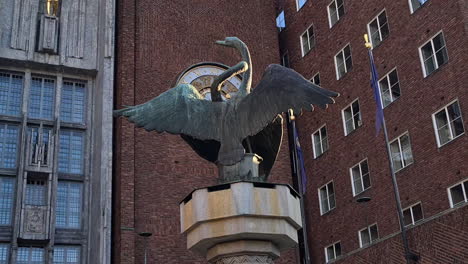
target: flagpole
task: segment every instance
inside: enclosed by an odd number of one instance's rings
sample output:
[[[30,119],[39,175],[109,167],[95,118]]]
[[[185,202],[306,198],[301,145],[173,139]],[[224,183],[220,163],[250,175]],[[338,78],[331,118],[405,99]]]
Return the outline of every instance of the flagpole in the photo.
[[[299,172],[299,167],[297,155],[297,147],[296,142],[297,132],[295,124],[295,118],[294,113],[291,108],[288,112],[288,118],[291,124],[293,132],[294,148],[293,156],[294,160],[293,162],[296,176],[298,184],[298,191],[300,199],[301,218],[302,222],[302,232],[304,251],[304,258],[305,262],[300,264],[310,264],[310,254],[308,244],[307,230],[307,226],[305,214],[305,209],[303,191],[303,185],[302,178]]]
[[[392,160],[391,152],[385,118],[382,108],[381,100],[379,96],[375,92],[377,107],[380,108],[378,111],[382,111],[381,116],[382,120],[381,121],[385,139],[385,143],[387,152],[389,165],[391,173],[392,182],[397,209],[398,211],[399,223],[401,231],[401,236],[404,248],[405,258],[407,264],[411,264],[411,259],[416,261],[420,258],[414,254],[410,251],[407,236],[406,228],[404,224],[404,219],[399,190],[394,167]],[[367,33],[364,36],[366,42],[365,45],[369,52],[371,63],[373,63],[372,45],[369,41]],[[379,80],[373,80],[377,82]],[[374,89],[378,89],[375,86]]]

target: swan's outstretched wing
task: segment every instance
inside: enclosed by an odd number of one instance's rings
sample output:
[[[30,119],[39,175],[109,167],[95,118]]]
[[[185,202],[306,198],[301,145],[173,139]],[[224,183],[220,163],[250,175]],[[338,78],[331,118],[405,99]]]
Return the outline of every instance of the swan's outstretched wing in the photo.
[[[114,115],[128,117],[129,121],[133,122],[139,127],[144,127],[147,131],[167,132],[173,134],[182,134],[189,135],[195,138],[203,140],[209,139],[220,140],[220,127],[219,119],[223,103],[215,103],[204,100],[198,92],[192,85],[186,84],[181,84],[163,93],[157,97],[145,103],[114,111]]]
[[[252,92],[240,101],[237,107],[237,121],[244,125],[239,127],[241,133],[241,137],[251,136],[256,134],[271,122],[275,118],[277,114],[288,111],[291,107],[296,113],[303,109],[311,111],[314,104],[324,108],[329,104],[335,103],[332,97],[337,97],[339,94],[322,88],[305,79],[299,74],[293,70],[279,65],[270,65],[266,70],[261,81]]]

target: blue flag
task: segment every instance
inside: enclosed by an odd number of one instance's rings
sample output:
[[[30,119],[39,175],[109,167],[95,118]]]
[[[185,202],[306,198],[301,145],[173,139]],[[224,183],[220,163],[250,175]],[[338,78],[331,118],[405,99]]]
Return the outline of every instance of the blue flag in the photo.
[[[380,97],[378,81],[378,76],[374,61],[373,55],[371,50],[369,49],[368,51],[370,63],[371,71],[371,87],[373,88],[375,101],[377,106],[376,113],[376,133],[378,134],[381,128],[384,121],[384,117],[381,99]]]
[[[296,174],[300,174],[302,186],[299,186],[302,195],[306,192],[307,180],[306,172],[305,171],[303,155],[298,136],[297,130],[295,125],[293,125],[293,130],[294,142],[296,153]]]

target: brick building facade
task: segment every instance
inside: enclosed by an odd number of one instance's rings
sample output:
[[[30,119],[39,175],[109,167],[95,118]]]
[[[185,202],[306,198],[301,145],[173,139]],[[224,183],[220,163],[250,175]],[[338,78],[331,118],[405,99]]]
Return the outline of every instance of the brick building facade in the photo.
[[[369,83],[369,63],[362,35],[369,29],[373,32],[374,55],[383,88],[386,81],[389,89],[383,93],[388,103],[384,109],[390,138],[395,151],[395,165],[403,167],[396,173],[403,207],[415,223],[408,228],[409,247],[421,257],[420,263],[467,263],[468,213],[466,203],[468,196],[468,180],[466,122],[463,118],[468,115],[467,66],[468,3],[463,0],[449,1],[437,0],[419,1],[279,0],[275,2],[263,0],[235,1],[137,1],[123,0],[118,3],[117,65],[115,108],[143,103],[174,86],[177,76],[190,65],[203,61],[217,61],[231,66],[240,60],[235,51],[214,45],[215,40],[234,35],[245,41],[251,50],[254,69],[254,86],[268,64],[288,60],[290,67],[324,87],[342,94],[329,109],[303,114],[297,121],[308,177],[307,191],[305,197],[309,249],[312,263],[324,263],[328,260],[340,263],[404,263],[403,252],[385,144],[382,133],[375,137],[375,103]],[[137,235],[142,231],[154,234],[148,239],[148,263],[206,263],[202,258],[186,250],[185,239],[179,233],[179,201],[194,188],[216,184],[216,167],[197,156],[180,137],[166,134],[149,133],[120,118],[115,125],[113,212],[113,263],[143,263],[145,240]],[[282,151],[273,171],[272,182],[292,183],[288,144],[283,142]],[[298,250],[290,250],[276,263],[300,263]],[[274,19],[284,10],[285,28],[278,34]],[[357,198],[371,197],[368,203],[356,203]],[[442,113],[451,123],[450,128],[444,126]],[[370,225],[369,231],[360,231]]]
[[[420,263],[468,263],[468,210],[466,206],[466,189],[462,191],[460,183],[468,179],[467,154],[468,139],[464,133],[467,126],[468,105],[467,80],[467,2],[434,0],[424,1],[339,1],[278,1],[278,13],[284,10],[286,26],[280,33],[280,52],[288,56],[290,66],[311,80],[319,72],[320,85],[342,94],[327,111],[318,110],[314,113],[306,113],[297,120],[309,179],[305,200],[309,227],[308,238],[312,263],[323,263],[339,255],[337,263],[404,263],[400,230],[383,134],[375,135],[375,103],[369,81],[369,62],[362,34],[373,34],[373,52],[380,79],[381,94],[388,104],[384,109],[391,144],[395,151],[395,165],[402,168],[396,172],[403,208],[413,207],[404,213],[416,224],[407,226],[410,249],[421,255]],[[370,246],[362,229],[373,224],[378,228],[370,228]],[[451,128],[442,125],[446,113],[450,116]],[[364,203],[355,202],[360,197],[370,197],[371,201]],[[458,108],[463,118],[451,111]],[[350,114],[346,111],[354,101],[359,105],[352,105]],[[334,202],[324,201],[323,197],[333,199]],[[326,138],[320,129],[325,126]],[[327,247],[331,255],[326,257]],[[390,86],[391,94],[385,91]],[[435,59],[429,56],[436,53]]]

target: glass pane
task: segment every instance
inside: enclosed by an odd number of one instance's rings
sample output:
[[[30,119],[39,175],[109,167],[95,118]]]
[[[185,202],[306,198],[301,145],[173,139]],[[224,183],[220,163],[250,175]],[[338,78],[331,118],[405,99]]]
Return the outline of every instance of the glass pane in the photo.
[[[333,194],[334,194],[334,189],[333,182],[330,182],[327,186],[328,190],[328,194],[329,196]]]
[[[296,0],[298,1],[298,5],[299,9],[303,6],[304,6],[304,4],[308,1],[306,0]]]
[[[413,12],[421,6],[424,0],[411,0],[412,8],[413,8]]]
[[[361,245],[364,246],[370,244],[370,239],[368,229],[366,229],[361,231],[360,230]]]
[[[0,73],[0,114],[5,115],[15,116],[19,116],[20,114],[22,102],[23,81],[23,77],[19,75],[15,75],[6,73]]]
[[[327,257],[328,261],[335,259],[335,254],[333,246],[328,246],[326,252],[327,250]]]
[[[302,48],[302,49],[304,56],[309,50],[309,46],[307,32],[305,33],[301,36]]]
[[[19,128],[13,125],[0,124],[0,167],[5,168],[15,168],[16,166],[18,146]]]
[[[353,180],[357,180],[361,178],[361,176],[359,166],[356,166],[351,169],[353,178]]]
[[[315,84],[319,86],[320,86],[320,75],[318,74],[316,74],[313,79],[314,84]]]
[[[437,36],[433,38],[434,47],[435,51],[437,51],[441,49],[441,48],[445,46],[445,43],[442,33],[438,34]]]
[[[386,24],[387,24],[387,20],[386,13],[385,11],[381,13],[378,17],[379,23],[381,28],[382,27]]]
[[[344,14],[345,13],[343,0],[337,0],[338,6],[338,11],[339,17],[342,17]]]
[[[418,204],[414,206],[413,205],[412,209],[414,221],[417,222],[423,219],[422,207],[421,204]]]
[[[444,48],[436,52],[436,55],[438,66],[439,67],[444,64],[448,62],[448,57],[446,48]]]
[[[451,140],[451,137],[447,119],[446,112],[447,111],[443,110],[439,112],[434,115],[437,128],[438,135],[441,146]]]
[[[329,6],[328,8],[330,16],[331,23],[332,27],[338,20],[338,15],[335,1],[333,1]]]
[[[404,166],[406,166],[412,163],[413,161],[413,160],[410,143],[408,135],[405,135],[400,138],[400,139],[403,155],[404,162]]]
[[[352,68],[352,60],[351,56],[350,56],[346,58],[346,72],[349,72]]]
[[[407,209],[403,211],[404,221],[404,225],[407,226],[413,224],[413,221],[412,220],[410,208]]]
[[[382,26],[381,24],[381,30],[380,28],[381,36],[381,40],[383,40],[387,38],[389,34],[389,30],[388,23],[387,23]]]
[[[461,116],[461,114],[458,102],[455,102],[447,107],[448,113],[449,118],[451,121],[456,119]]]
[[[0,264],[7,264],[9,259],[9,245],[7,244],[0,244]]]
[[[56,227],[61,228],[68,228],[77,229],[81,228],[81,199],[82,201],[81,183],[65,182],[59,182],[57,190],[56,215]]]
[[[393,101],[400,97],[401,94],[400,89],[399,83],[396,83],[396,84],[391,87],[393,88],[391,88]]]
[[[378,234],[377,225],[374,225],[370,227],[371,242],[372,241],[374,241],[378,239]]]
[[[84,140],[84,132],[62,130],[60,133],[60,139],[59,146],[60,144],[59,153],[59,172],[75,174],[83,174],[83,162]]]
[[[460,184],[451,188],[450,191],[451,196],[453,205],[456,205],[465,201],[465,199],[463,193],[462,185]]]
[[[26,187],[26,189],[25,204],[29,205],[42,206],[46,205],[46,196],[47,186],[44,180],[28,180]]]
[[[1,177],[0,180],[1,180],[0,193],[0,225],[11,225],[11,219],[13,207],[13,203],[15,190],[15,179],[13,178]]]
[[[401,159],[400,150],[398,142],[398,140],[397,140],[390,144],[390,147],[392,155],[392,159],[395,169],[398,170],[402,168],[402,164]]]
[[[452,131],[453,133],[453,137],[456,137],[464,133],[464,129],[463,122],[461,117],[457,118],[459,119],[454,120],[451,124]]]
[[[342,244],[339,243],[335,244],[335,253],[336,257],[342,256],[341,255],[341,245]]]
[[[318,131],[317,133],[313,135],[314,139],[314,145],[315,155],[318,156],[322,154],[322,151],[320,137]]]
[[[377,19],[375,19],[369,24],[369,28],[371,37],[371,40],[374,46],[378,45],[379,42],[380,44],[380,40],[379,29]]]
[[[78,247],[62,246],[55,246],[54,250],[53,261],[54,264],[78,264],[80,260],[80,248]]]
[[[17,263],[24,264],[28,264],[29,262],[29,248],[19,247],[17,251]]]
[[[60,119],[65,122],[78,123],[84,123],[85,98],[85,87],[84,83],[64,82],[61,98]]]
[[[50,79],[36,78],[32,78],[31,86],[29,102],[28,118],[52,120],[53,116],[54,105],[55,97],[55,81]]]
[[[44,250],[40,248],[31,248],[31,261],[30,263],[38,264],[40,263],[44,263]]]
[[[329,196],[330,210],[334,208],[335,208],[336,204],[335,200],[335,196],[336,195],[332,194]]]
[[[363,185],[364,189],[368,189],[371,185],[370,180],[370,176],[369,174],[365,174],[364,176],[363,174]]]
[[[281,30],[285,28],[286,27],[285,22],[284,11],[281,11],[281,12],[276,19],[277,27]]]
[[[426,75],[428,75],[432,73],[436,68],[435,64],[434,57],[430,57],[429,59],[424,62],[425,67],[426,71]]]

